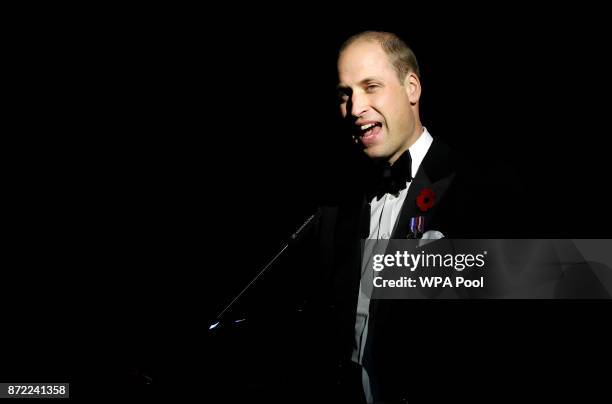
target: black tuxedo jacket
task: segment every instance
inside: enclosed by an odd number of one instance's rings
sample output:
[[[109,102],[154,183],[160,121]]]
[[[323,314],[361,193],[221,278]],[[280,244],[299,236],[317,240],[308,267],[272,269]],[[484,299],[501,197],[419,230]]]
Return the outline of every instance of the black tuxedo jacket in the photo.
[[[445,355],[441,349],[452,346],[451,341],[457,341],[457,329],[468,323],[458,315],[457,309],[443,303],[402,300],[373,300],[370,304],[370,314],[367,343],[363,360],[378,393],[385,401],[400,401],[404,397],[432,397],[432,393],[441,391],[431,383],[431,372],[437,373],[461,356],[456,354]],[[512,216],[511,196],[516,194],[515,188],[504,184],[505,195],[499,191],[500,175],[490,170],[480,169],[470,161],[453,152],[445,143],[435,138],[412,182],[393,231],[392,238],[405,238],[410,235],[410,219],[417,216],[426,216],[426,230],[437,230],[449,238],[499,237],[507,233],[510,225],[516,222]],[[356,190],[336,205],[322,207],[318,212],[316,230],[319,242],[321,278],[328,287],[326,291],[329,320],[335,347],[336,360],[340,364],[349,362],[353,347],[355,319],[361,271],[361,240],[369,236],[370,206],[364,190]],[[436,194],[433,207],[424,213],[417,205],[417,197],[424,188],[431,188]]]

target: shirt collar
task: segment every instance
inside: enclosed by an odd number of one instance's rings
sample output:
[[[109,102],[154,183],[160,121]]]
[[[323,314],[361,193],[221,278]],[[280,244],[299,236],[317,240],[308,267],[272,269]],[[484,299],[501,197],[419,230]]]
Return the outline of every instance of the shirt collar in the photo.
[[[427,128],[423,127],[423,131],[419,137],[413,145],[409,147],[409,150],[412,161],[412,170],[413,176],[415,176],[421,164],[431,145],[433,141],[433,138],[428,131]]]

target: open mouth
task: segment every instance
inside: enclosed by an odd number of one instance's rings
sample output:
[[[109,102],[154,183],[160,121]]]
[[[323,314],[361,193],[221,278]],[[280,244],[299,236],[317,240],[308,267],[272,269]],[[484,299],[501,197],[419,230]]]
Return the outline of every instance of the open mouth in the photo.
[[[382,123],[378,122],[369,122],[358,126],[358,131],[360,139],[365,143],[369,140],[373,139],[376,136],[381,132]]]

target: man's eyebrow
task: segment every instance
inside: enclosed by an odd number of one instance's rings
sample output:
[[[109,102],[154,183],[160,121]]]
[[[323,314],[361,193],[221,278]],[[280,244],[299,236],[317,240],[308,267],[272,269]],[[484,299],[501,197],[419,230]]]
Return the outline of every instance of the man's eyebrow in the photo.
[[[364,85],[374,81],[380,81],[380,80],[374,77],[369,77],[362,79],[359,83],[359,85]],[[350,88],[349,86],[343,84],[339,84],[335,87],[339,90],[346,90]]]
[[[359,82],[360,85],[364,85],[374,81],[380,81],[380,80],[374,77],[368,77],[366,78],[365,78]]]

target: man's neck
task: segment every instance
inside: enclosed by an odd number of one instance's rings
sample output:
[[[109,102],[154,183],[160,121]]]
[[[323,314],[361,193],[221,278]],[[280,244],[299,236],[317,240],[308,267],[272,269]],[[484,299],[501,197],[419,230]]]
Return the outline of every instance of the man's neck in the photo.
[[[396,160],[407,150],[420,138],[424,132],[424,128],[419,122],[415,128],[414,135],[409,138],[404,146],[388,160],[389,164],[393,165]]]

